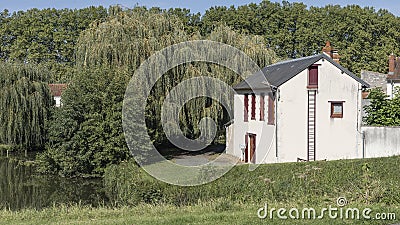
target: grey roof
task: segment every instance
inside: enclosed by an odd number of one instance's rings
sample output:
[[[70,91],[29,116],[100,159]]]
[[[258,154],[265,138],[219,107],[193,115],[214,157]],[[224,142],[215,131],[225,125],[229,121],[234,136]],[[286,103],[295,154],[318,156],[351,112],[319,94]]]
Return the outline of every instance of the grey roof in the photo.
[[[362,70],[361,73],[361,79],[369,83],[371,88],[381,88],[384,93],[388,92],[387,91],[386,89],[387,81],[387,74],[380,73],[376,72]]]
[[[260,77],[261,73],[258,72],[250,76],[244,81],[243,81],[234,87],[235,90],[252,90],[264,87],[264,88],[268,85],[260,83],[266,79],[272,85],[276,87],[280,86],[304,70],[321,59],[325,59],[334,65],[348,75],[360,83],[365,87],[369,87],[369,84],[361,79],[339,64],[334,61],[328,56],[324,54],[315,55],[281,62],[264,67],[261,71],[265,77]]]

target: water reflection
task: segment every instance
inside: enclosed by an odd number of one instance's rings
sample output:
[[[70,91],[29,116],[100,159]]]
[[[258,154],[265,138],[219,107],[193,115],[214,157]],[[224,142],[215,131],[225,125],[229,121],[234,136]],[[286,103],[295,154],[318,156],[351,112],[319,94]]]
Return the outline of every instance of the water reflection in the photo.
[[[70,179],[54,176],[47,176],[35,174],[33,165],[26,165],[20,161],[15,159],[0,158],[0,209],[5,208],[15,210],[26,208],[34,208],[38,209],[60,203],[76,203],[89,204],[95,206],[106,203],[103,185],[101,179],[88,179],[76,178]]]

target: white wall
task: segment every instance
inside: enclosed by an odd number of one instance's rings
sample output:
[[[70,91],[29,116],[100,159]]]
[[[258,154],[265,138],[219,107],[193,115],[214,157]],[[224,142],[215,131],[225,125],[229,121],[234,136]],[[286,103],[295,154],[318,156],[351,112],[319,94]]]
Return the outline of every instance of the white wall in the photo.
[[[235,109],[234,114],[234,123],[230,126],[233,127],[233,140],[228,144],[229,150],[234,155],[244,160],[244,156],[241,148],[245,146],[245,137],[247,133],[256,134],[256,163],[272,162],[276,162],[275,153],[274,135],[275,127],[267,124],[268,120],[268,98],[266,95],[264,99],[265,103],[264,106],[264,110],[265,120],[260,122],[260,95],[256,95],[256,120],[251,120],[251,95],[249,95],[248,122],[244,122],[244,95],[235,95],[234,104]],[[250,148],[247,149],[250,151]],[[250,156],[250,153],[247,154]]]
[[[231,124],[230,125],[226,127],[226,146],[225,150],[226,154],[234,155],[234,126],[235,125]]]
[[[396,155],[400,155],[400,127],[362,127],[362,132],[363,130],[365,136],[364,147],[364,154],[365,158],[384,157],[392,156]]]
[[[58,107],[62,106],[61,101],[61,96],[54,96],[54,99],[56,103],[55,106]]]
[[[391,100],[394,96],[394,93],[392,92],[394,92],[396,87],[400,88],[400,82],[390,83],[388,81],[387,86],[387,94]]]
[[[306,86],[307,86],[307,70],[305,70],[282,85],[279,89],[277,108],[278,149],[279,162],[294,162],[298,160],[296,158],[307,159],[307,102],[308,98]]]
[[[350,158],[356,158],[361,156],[361,135],[359,131],[360,116],[361,110],[361,94],[359,90],[361,86],[359,83],[349,76],[340,72],[342,71],[325,60],[321,60],[315,64],[320,64],[319,69],[319,82],[316,100],[316,160],[330,160]],[[294,162],[298,158],[307,159],[307,135],[308,91],[307,87],[308,71],[305,70],[287,82],[280,87],[280,99],[278,105],[278,137],[279,141],[278,148],[280,162]],[[343,110],[343,118],[330,118],[331,106],[329,101],[344,101]]]
[[[327,61],[321,62],[319,81],[320,81],[318,90],[317,99],[317,147],[316,154],[317,160],[330,160],[352,158],[358,158],[362,156],[361,147],[362,138],[361,133],[361,84],[349,76]],[[343,118],[330,118],[331,108],[329,101],[344,101],[343,106]]]

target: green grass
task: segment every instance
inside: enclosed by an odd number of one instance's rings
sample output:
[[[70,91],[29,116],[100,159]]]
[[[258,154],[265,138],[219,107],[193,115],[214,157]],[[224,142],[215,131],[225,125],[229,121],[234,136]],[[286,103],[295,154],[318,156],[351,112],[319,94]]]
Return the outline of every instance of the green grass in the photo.
[[[384,221],[368,220],[351,220],[339,219],[333,220],[328,218],[312,220],[306,219],[292,220],[294,219],[282,220],[276,217],[272,220],[268,218],[260,220],[257,216],[257,210],[263,205],[251,204],[241,205],[235,204],[227,206],[223,201],[216,201],[203,204],[198,204],[194,206],[177,207],[170,205],[161,205],[157,206],[149,205],[143,205],[132,207],[106,208],[108,207],[93,208],[84,206],[65,206],[67,205],[56,206],[39,211],[33,210],[25,210],[17,212],[4,211],[0,211],[0,224],[97,224],[148,224],[152,225],[157,224],[245,224],[309,224],[321,225],[340,224],[392,224],[400,220],[388,220]],[[378,207],[374,207],[373,212],[389,212],[387,208]],[[390,210],[400,216],[400,209],[397,207]],[[294,206],[277,204],[273,207],[292,207]]]
[[[322,204],[334,202],[338,197],[346,197],[350,203],[369,204],[400,205],[400,157],[396,157],[356,160],[323,161],[301,163],[292,163],[260,165],[255,171],[249,171],[248,165],[237,166],[222,177],[213,182],[204,185],[192,187],[180,187],[163,183],[151,177],[130,162],[108,168],[104,178],[108,195],[112,202],[121,205],[136,205],[142,203],[159,203],[170,204],[179,206],[195,204],[199,201],[205,202],[216,199],[223,198],[236,203],[258,203],[266,201],[303,204],[307,203]],[[212,171],[207,171],[203,176],[213,176]]]

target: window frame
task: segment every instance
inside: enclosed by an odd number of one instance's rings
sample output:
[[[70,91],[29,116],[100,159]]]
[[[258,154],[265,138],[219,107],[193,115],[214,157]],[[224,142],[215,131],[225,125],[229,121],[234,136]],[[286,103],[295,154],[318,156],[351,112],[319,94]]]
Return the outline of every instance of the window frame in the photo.
[[[344,105],[345,101],[329,101],[331,110],[330,111],[330,118],[343,118],[344,114]],[[340,105],[341,107],[341,113],[335,113],[334,110],[334,106],[336,105]]]
[[[307,88],[318,88],[319,82],[319,68],[320,64],[314,64],[308,67],[307,82]],[[310,79],[312,75],[312,71],[315,71],[314,75],[317,76],[314,78],[316,82],[315,83],[311,83],[309,82],[313,79]]]

